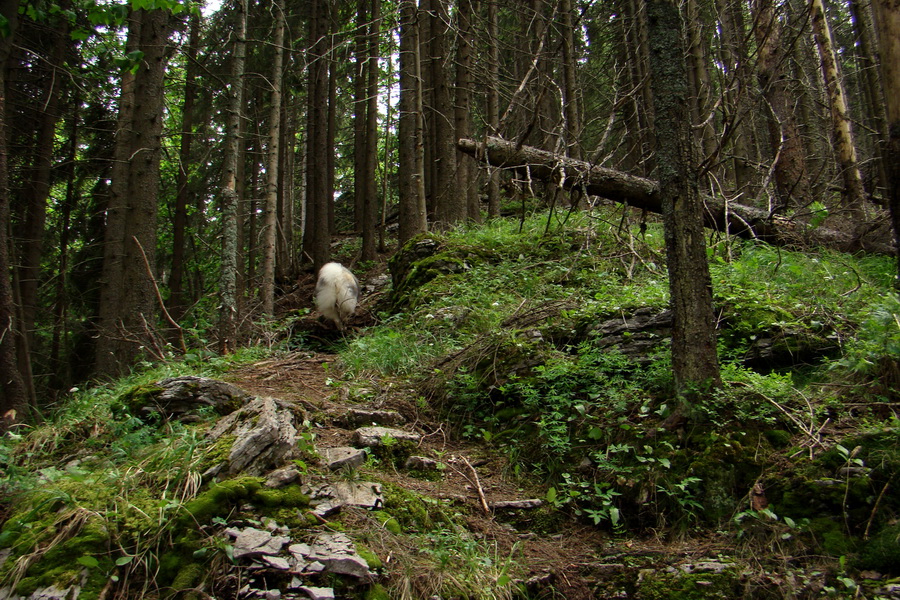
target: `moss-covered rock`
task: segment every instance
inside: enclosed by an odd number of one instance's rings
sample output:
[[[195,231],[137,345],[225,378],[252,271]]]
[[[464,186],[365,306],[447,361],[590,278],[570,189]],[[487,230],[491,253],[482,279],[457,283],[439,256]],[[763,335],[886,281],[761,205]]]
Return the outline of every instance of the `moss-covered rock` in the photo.
[[[854,565],[860,569],[869,569],[894,576],[900,576],[900,525],[896,524],[885,527],[864,544]]]

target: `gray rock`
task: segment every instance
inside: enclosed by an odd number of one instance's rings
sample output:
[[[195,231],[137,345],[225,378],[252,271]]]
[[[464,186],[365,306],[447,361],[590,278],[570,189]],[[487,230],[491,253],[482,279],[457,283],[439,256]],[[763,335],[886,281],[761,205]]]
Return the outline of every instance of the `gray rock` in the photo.
[[[340,501],[342,504],[370,509],[373,509],[384,505],[381,483],[365,482],[337,481],[331,485],[334,492],[336,500]]]
[[[526,500],[500,501],[494,502],[489,504],[490,509],[501,510],[506,509],[510,510],[521,509],[535,509],[540,507],[544,502],[540,499],[524,499]]]
[[[349,447],[335,447],[322,450],[322,461],[329,470],[339,470],[343,468],[347,468],[354,469],[359,467],[366,461],[366,454],[365,450]]]
[[[421,438],[419,434],[403,430],[385,427],[361,427],[354,432],[353,441],[359,446],[373,448],[382,446],[385,439],[390,438],[399,441],[409,441],[418,443]]]
[[[211,439],[217,439],[224,435],[236,436],[228,456],[227,465],[221,470],[228,474],[243,473],[260,476],[290,460],[297,446],[298,435],[296,424],[298,418],[287,404],[274,398],[256,398],[244,407],[222,418],[208,434]]]
[[[201,408],[211,407],[220,415],[229,414],[251,400],[253,396],[237,386],[218,380],[194,376],[183,376],[164,379],[153,384],[160,390],[151,390],[142,406],[136,409],[138,414],[147,415],[153,412],[157,412],[169,418],[181,419]]]
[[[310,548],[310,553],[306,556],[307,560],[317,562],[324,566],[325,572],[349,576],[368,581],[373,580],[373,575],[369,569],[368,564],[356,551],[352,540],[344,534],[323,533],[318,535]]]
[[[296,482],[300,479],[301,475],[299,470],[291,466],[287,466],[275,470],[269,473],[266,477],[265,486],[272,488],[278,488],[286,486]]]
[[[396,411],[384,410],[373,410],[352,408],[347,411],[343,418],[343,422],[350,427],[371,426],[371,425],[382,426],[396,426],[405,423],[405,418]]]
[[[310,600],[334,600],[335,597],[333,588],[302,586],[297,589],[307,595]]]
[[[239,533],[234,542],[234,550],[233,554],[235,558],[247,556],[253,557],[264,556],[277,556],[280,552],[283,546],[291,540],[287,537],[283,536],[275,536],[271,533],[264,530],[253,528],[246,528]]]
[[[409,456],[404,463],[404,468],[408,470],[429,471],[437,470],[438,464],[436,460],[427,457],[415,456]]]
[[[77,585],[64,588],[60,588],[52,585],[45,588],[40,588],[36,590],[29,596],[24,596],[14,595],[13,591],[9,588],[0,588],[0,600],[74,600],[78,598],[81,588]]]
[[[260,560],[265,564],[273,568],[278,570],[287,571],[291,569],[291,563],[286,559],[279,556],[262,556]]]

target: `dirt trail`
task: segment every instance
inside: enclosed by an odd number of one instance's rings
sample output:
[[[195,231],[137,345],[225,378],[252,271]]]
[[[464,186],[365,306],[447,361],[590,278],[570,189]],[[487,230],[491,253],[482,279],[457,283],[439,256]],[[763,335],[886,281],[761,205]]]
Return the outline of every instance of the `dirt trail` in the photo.
[[[407,421],[403,428],[423,435],[416,454],[437,459],[446,467],[434,481],[415,477],[390,465],[380,465],[376,477],[424,496],[451,503],[463,510],[467,527],[479,539],[495,543],[501,555],[514,552],[524,563],[526,578],[538,585],[551,583],[556,591],[572,599],[595,597],[591,590],[596,568],[607,562],[606,555],[637,550],[632,542],[613,542],[599,529],[564,519],[555,524],[551,532],[538,533],[529,529],[528,518],[516,520],[515,526],[503,521],[503,516],[483,507],[485,503],[540,498],[545,495],[545,490],[531,488],[514,478],[505,457],[483,445],[470,444],[455,438],[446,423],[432,420],[397,387],[389,386],[379,390],[378,381],[367,387],[367,401],[353,401],[346,387],[334,384],[331,379],[339,368],[336,355],[323,353],[298,353],[261,362],[231,371],[226,380],[256,395],[271,396],[293,402],[304,409],[314,429],[316,449],[351,445],[352,430],[340,425],[340,416],[352,408],[398,411]]]

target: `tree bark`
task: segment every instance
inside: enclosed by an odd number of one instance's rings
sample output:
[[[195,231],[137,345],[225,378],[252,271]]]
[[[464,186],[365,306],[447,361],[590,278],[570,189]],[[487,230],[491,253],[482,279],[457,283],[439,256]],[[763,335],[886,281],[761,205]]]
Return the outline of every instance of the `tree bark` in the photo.
[[[330,259],[331,226],[329,220],[329,211],[334,199],[329,196],[329,163],[321,158],[332,152],[329,140],[328,116],[329,112],[328,24],[329,20],[328,9],[329,3],[323,0],[313,0],[311,8],[312,12],[309,25],[309,39],[313,45],[309,52],[308,80],[307,149],[307,216],[304,237],[304,251],[311,260],[316,271]]]
[[[487,23],[488,65],[489,77],[487,95],[487,115],[488,135],[499,135],[500,114],[499,109],[499,24],[497,0],[487,0],[488,8],[488,18]],[[500,172],[496,169],[490,169],[488,175],[488,185],[487,189],[488,201],[488,216],[493,217],[500,217]]]
[[[364,163],[365,169],[362,240],[361,259],[369,261],[377,259],[376,244],[376,228],[378,207],[377,180],[376,176],[378,151],[378,90],[380,30],[380,0],[371,0],[370,5],[370,19],[367,38],[368,44],[366,70],[367,107],[365,113],[365,148]]]
[[[461,150],[481,161],[494,166],[512,169],[536,179],[558,178],[558,173],[565,172],[566,177],[562,184],[567,187],[582,186],[587,193],[659,214],[663,210],[657,181],[571,159],[529,146],[518,146],[513,142],[489,137],[486,143],[470,139],[460,139],[457,144]],[[734,203],[723,202],[720,198],[704,197],[705,208],[702,221],[706,227],[748,239],[758,239],[778,246],[822,246],[848,252],[860,249],[872,253],[893,253],[892,245],[865,239],[857,241],[851,235],[821,227],[810,229],[803,223],[756,208]]]
[[[7,138],[6,131],[6,77],[9,54],[18,21],[18,1],[3,0],[0,4],[0,14],[6,18],[9,28],[9,35],[0,38],[0,434],[15,422],[27,419],[29,404],[26,385],[18,368],[16,353],[16,341],[20,334],[20,325],[16,320],[12,286],[10,278],[11,267],[10,254],[10,203]]]
[[[165,68],[168,60],[167,43],[171,32],[170,15],[166,10],[133,10],[128,37],[135,37],[143,56],[132,82],[123,77],[123,87],[134,86],[131,95],[123,91],[125,119],[120,119],[115,152],[122,162],[112,175],[116,196],[110,200],[104,260],[104,288],[111,291],[102,295],[100,308],[101,328],[97,346],[97,371],[103,375],[118,375],[131,366],[140,355],[157,343],[157,321],[158,307],[154,289],[153,272],[155,261],[163,109]]]
[[[703,231],[704,206],[699,191],[696,173],[696,161],[689,109],[690,102],[681,16],[674,0],[654,0],[647,3],[651,76],[657,145],[655,155],[664,228],[671,305],[673,312],[672,347],[672,366],[676,390],[687,404],[682,404],[678,410],[686,413],[689,403],[710,388],[721,386],[716,344],[715,322],[712,299],[712,286]]]
[[[781,211],[787,208],[808,206],[812,202],[806,158],[787,84],[788,80],[784,72],[784,51],[782,39],[782,26],[775,12],[775,0],[752,0],[755,24],[754,31],[758,47],[757,76],[770,113],[769,120],[769,131],[770,143],[775,159],[773,167],[776,202],[769,205],[773,211]]]
[[[402,0],[400,4],[399,93],[398,143],[399,213],[399,242],[401,246],[411,238],[427,229],[424,183],[424,162],[422,138],[421,80],[419,76],[418,10],[414,0]]]
[[[844,185],[843,192],[843,204],[852,211],[857,225],[863,225],[866,219],[865,210],[865,195],[858,163],[856,146],[848,115],[846,100],[834,50],[832,37],[822,0],[810,0],[810,14],[821,66],[830,105],[833,131],[833,139]]]
[[[170,295],[168,305],[169,312],[176,321],[180,319],[186,309],[183,294],[183,285],[185,262],[185,235],[187,224],[187,207],[190,194],[189,183],[193,165],[191,154],[193,138],[194,108],[197,92],[196,78],[198,69],[197,62],[200,39],[200,15],[195,13],[190,17],[190,31],[186,58],[184,92],[182,108],[181,139],[179,154],[179,168],[176,186],[177,190],[173,220],[173,236],[171,266],[171,274],[169,278]]]
[[[854,27],[858,67],[863,79],[862,85],[865,102],[865,121],[870,131],[869,138],[874,156],[875,165],[869,188],[873,190],[888,190],[888,172],[890,168],[885,155],[886,147],[885,143],[888,137],[883,93],[878,74],[878,63],[871,16],[871,4],[855,0],[849,0],[848,5]]]
[[[472,73],[472,21],[474,14],[471,0],[459,0],[456,13],[457,25],[456,47],[456,72],[454,118],[455,133],[456,137],[468,137],[471,133]],[[456,184],[459,189],[465,215],[469,221],[481,222],[480,202],[475,184],[477,173],[470,163],[455,156],[456,174]]]
[[[435,176],[431,190],[434,195],[435,209],[435,225],[440,228],[447,228],[466,219],[466,208],[462,194],[456,181],[456,151],[454,147],[453,102],[445,62],[448,58],[447,47],[447,18],[446,0],[432,0],[432,10],[429,15],[431,37],[429,41],[431,79],[433,83],[433,103],[434,155]]]
[[[875,18],[881,61],[882,82],[886,104],[886,114],[889,132],[887,154],[890,167],[889,178],[890,183],[888,196],[898,257],[898,272],[895,286],[900,292],[900,4],[895,0],[874,0]]]
[[[724,83],[723,105],[725,133],[722,135],[731,141],[731,154],[728,158],[731,163],[736,197],[748,200],[756,197],[759,180],[757,169],[752,166],[754,159],[751,149],[754,145],[750,91],[752,72],[749,66],[749,60],[745,34],[743,4],[742,0],[716,0],[722,29],[721,59],[726,68],[727,79]]]
[[[244,105],[244,85],[248,8],[247,0],[240,0],[237,4],[239,12],[232,59],[232,72],[228,90],[226,133],[224,153],[223,178],[221,187],[222,251],[219,291],[221,301],[219,329],[219,351],[223,354],[232,353],[237,347],[237,327],[239,312],[237,284],[239,266],[238,232],[238,208],[240,203],[238,166],[241,143],[241,124]]]
[[[282,2],[276,0],[274,4],[275,32],[273,43],[274,58],[272,67],[268,143],[268,150],[266,174],[266,188],[265,217],[263,229],[263,260],[260,290],[261,289],[262,312],[265,316],[274,317],[276,245],[278,218],[279,171],[280,161],[283,71],[285,24],[284,7]]]

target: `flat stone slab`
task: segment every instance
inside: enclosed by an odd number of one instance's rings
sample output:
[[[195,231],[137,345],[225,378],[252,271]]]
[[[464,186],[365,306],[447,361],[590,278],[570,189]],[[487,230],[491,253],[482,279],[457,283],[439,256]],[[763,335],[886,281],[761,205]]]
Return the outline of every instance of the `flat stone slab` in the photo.
[[[421,436],[420,434],[399,429],[384,427],[361,427],[354,431],[353,441],[356,445],[369,448],[374,448],[382,446],[385,439],[390,438],[399,441],[410,441],[416,443],[420,442]]]
[[[496,510],[501,510],[505,509],[509,510],[524,509],[535,509],[540,507],[544,502],[540,499],[523,499],[525,500],[502,501],[497,501],[489,504],[489,508]]]
[[[334,600],[335,596],[333,588],[305,586],[301,586],[296,589],[308,596],[310,600]]]
[[[233,554],[234,558],[238,558],[246,556],[254,557],[267,556],[276,556],[280,553],[283,546],[291,541],[289,537],[274,535],[271,532],[254,528],[246,528],[238,532],[234,544],[234,549]]]
[[[356,551],[352,540],[346,535],[339,533],[321,533],[314,540],[312,544],[295,544],[290,547],[291,553],[294,560],[293,572],[298,573],[323,572],[349,576],[370,582],[373,578],[373,574],[369,569],[368,564]]]
[[[329,484],[325,484],[315,487],[305,488],[304,492],[309,495],[314,506],[313,512],[321,517],[325,517],[335,512],[344,506],[353,506],[368,509],[374,509],[384,505],[381,483],[368,482],[336,481]]]
[[[327,468],[331,470],[339,470],[345,468],[354,469],[360,467],[365,461],[367,457],[365,450],[351,447],[335,447],[321,450],[322,461]]]
[[[404,468],[408,470],[427,471],[434,471],[438,469],[438,464],[436,460],[431,458],[419,456],[409,456],[404,463]]]
[[[396,426],[405,423],[405,418],[396,411],[386,410],[374,410],[355,408],[350,408],[344,415],[342,420],[350,427],[371,426]]]

